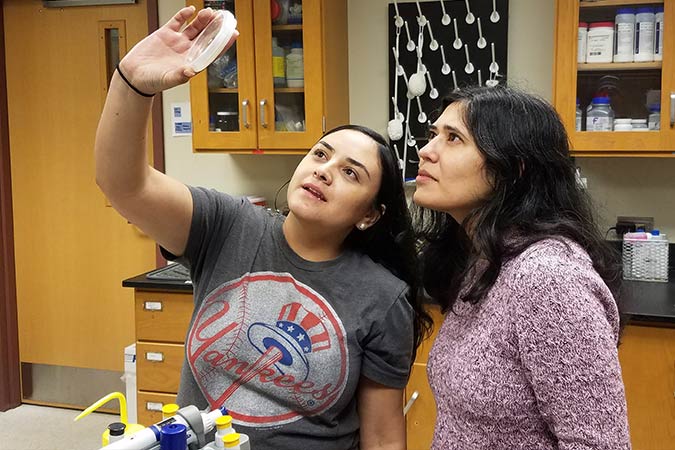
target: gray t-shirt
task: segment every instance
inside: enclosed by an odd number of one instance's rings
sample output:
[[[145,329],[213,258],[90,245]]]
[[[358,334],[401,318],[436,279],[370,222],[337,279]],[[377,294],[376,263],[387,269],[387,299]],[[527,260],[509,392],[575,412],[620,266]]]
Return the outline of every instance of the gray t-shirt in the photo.
[[[233,417],[237,431],[249,434],[254,450],[359,449],[359,435],[356,392],[361,376],[390,387],[403,388],[408,379],[413,343],[413,311],[406,299],[408,286],[366,255],[347,250],[336,259],[324,262],[310,262],[299,257],[288,245],[282,231],[283,216],[253,205],[244,198],[234,198],[217,191],[191,187],[194,210],[186,251],[180,261],[190,267],[195,290],[195,307],[185,345],[186,353],[177,401],[182,407],[191,404],[201,409],[225,406]]]

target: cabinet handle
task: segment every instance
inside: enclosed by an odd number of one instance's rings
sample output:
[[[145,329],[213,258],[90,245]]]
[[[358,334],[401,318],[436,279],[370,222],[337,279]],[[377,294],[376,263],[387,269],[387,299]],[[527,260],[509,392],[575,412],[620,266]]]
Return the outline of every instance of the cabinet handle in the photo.
[[[263,99],[259,101],[260,107],[260,111],[261,125],[263,128],[267,128],[267,123],[265,119],[265,107],[267,103],[267,99]]]
[[[145,356],[147,361],[156,362],[163,362],[164,360],[164,356],[162,352],[146,352]]]
[[[246,99],[242,101],[243,124],[244,128],[249,128],[250,124],[248,120],[248,111],[250,103],[248,99]]]
[[[406,404],[403,410],[403,413],[405,416],[418,398],[419,396],[419,391],[415,390]]]
[[[163,404],[159,402],[146,402],[146,410],[151,411],[156,411],[161,412],[162,410]]]
[[[672,129],[675,125],[675,93],[671,93],[670,96],[670,126]]]
[[[163,307],[162,302],[160,301],[145,301],[143,307],[144,310],[149,311],[162,311]]]

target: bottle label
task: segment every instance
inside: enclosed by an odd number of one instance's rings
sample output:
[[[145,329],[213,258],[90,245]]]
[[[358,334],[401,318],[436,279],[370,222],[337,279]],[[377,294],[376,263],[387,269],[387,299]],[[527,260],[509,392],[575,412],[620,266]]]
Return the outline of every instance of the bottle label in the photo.
[[[608,117],[587,117],[587,131],[611,131],[611,119]]]
[[[285,58],[282,56],[273,56],[273,64],[272,69],[274,78],[285,78]]]

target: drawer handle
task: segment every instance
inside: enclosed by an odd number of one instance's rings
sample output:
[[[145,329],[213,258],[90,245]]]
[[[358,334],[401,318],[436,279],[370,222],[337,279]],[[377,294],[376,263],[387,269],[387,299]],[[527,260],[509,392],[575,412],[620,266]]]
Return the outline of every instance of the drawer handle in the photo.
[[[670,126],[672,129],[675,125],[675,93],[671,92],[670,97]]]
[[[146,402],[146,410],[149,411],[161,412],[163,407],[163,403],[157,402]]]
[[[144,304],[143,309],[147,311],[162,311],[163,309],[163,305],[161,301],[145,301]]]
[[[164,354],[161,352],[146,352],[146,359],[147,361],[156,362],[163,362],[164,360]]]
[[[419,397],[419,393],[416,389],[412,394],[409,400],[405,406],[403,412],[405,416],[418,398]]]

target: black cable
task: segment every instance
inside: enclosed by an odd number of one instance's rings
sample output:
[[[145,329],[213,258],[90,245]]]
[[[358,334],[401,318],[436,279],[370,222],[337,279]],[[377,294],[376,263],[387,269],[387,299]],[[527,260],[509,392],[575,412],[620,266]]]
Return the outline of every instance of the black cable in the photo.
[[[275,211],[279,211],[278,207],[277,206],[277,202],[279,195],[285,186],[289,185],[289,184],[291,180],[290,179],[283,184],[281,186],[277,191],[274,198],[273,204]]]

